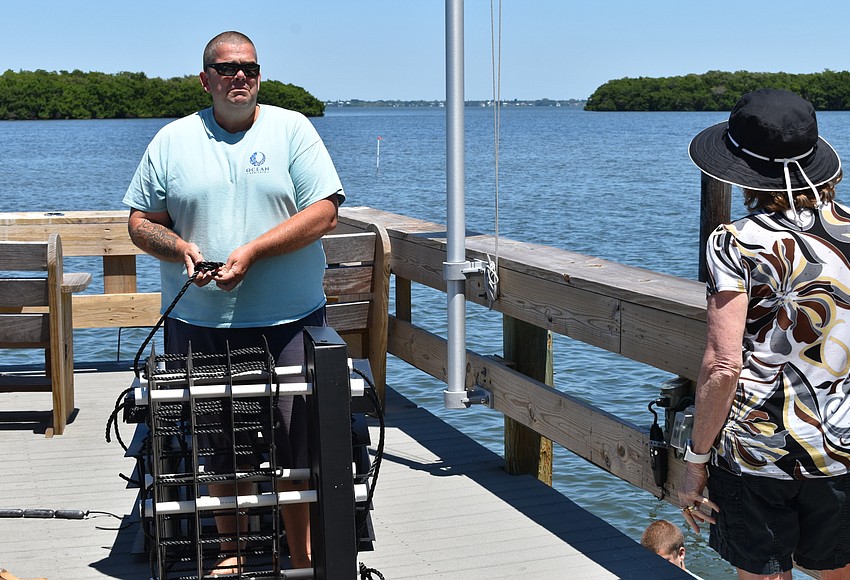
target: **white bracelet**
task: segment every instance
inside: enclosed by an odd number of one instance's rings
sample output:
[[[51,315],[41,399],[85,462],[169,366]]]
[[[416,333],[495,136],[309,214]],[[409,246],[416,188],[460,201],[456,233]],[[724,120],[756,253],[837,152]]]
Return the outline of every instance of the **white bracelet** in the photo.
[[[692,441],[688,439],[684,455],[684,461],[689,462],[687,463],[703,464],[707,463],[711,457],[711,449],[709,452],[702,454],[695,453],[692,449]]]

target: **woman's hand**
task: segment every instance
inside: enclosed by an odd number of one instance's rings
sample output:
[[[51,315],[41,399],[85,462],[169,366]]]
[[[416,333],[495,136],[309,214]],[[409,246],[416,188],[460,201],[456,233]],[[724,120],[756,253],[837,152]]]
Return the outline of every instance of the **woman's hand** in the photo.
[[[719,507],[707,497],[702,494],[705,489],[707,481],[707,464],[691,463],[686,463],[685,471],[681,479],[678,489],[678,497],[684,517],[692,530],[696,533],[700,533],[699,522],[713,524],[715,520],[710,513],[701,510],[705,508],[719,512]]]

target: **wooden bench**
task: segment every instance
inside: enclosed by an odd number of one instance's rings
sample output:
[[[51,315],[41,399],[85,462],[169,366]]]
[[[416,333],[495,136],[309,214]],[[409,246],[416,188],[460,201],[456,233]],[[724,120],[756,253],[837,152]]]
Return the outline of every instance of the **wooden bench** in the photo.
[[[47,434],[61,435],[74,408],[72,293],[84,290],[91,281],[91,275],[86,273],[63,274],[63,256],[60,236],[54,233],[41,242],[24,242],[6,241],[0,242],[0,304],[0,349],[43,349],[45,356],[45,372],[40,375],[0,373],[0,392],[40,391],[52,392],[53,406],[52,425]],[[37,277],[30,273],[41,273]]]
[[[66,256],[102,257],[104,293],[100,294],[89,293],[73,297],[73,328],[91,328],[153,326],[159,320],[160,292],[137,293],[136,274],[136,256],[144,253],[131,243],[127,230],[127,211],[70,211],[57,214],[30,212],[0,213],[0,240],[41,240],[51,233],[61,233]],[[347,341],[351,358],[368,358],[377,387],[382,399],[385,385],[388,316],[390,242],[386,231],[380,226],[370,224],[361,229],[343,225],[323,239],[328,265],[325,281],[329,323]]]
[[[351,358],[368,359],[377,392],[382,403],[385,399],[386,364],[390,267],[389,263],[390,245],[388,234],[383,227],[370,224],[366,233],[334,233],[324,236],[322,240],[326,255],[327,265],[324,281],[325,292],[328,299],[327,313],[329,325],[335,329],[345,341]]]

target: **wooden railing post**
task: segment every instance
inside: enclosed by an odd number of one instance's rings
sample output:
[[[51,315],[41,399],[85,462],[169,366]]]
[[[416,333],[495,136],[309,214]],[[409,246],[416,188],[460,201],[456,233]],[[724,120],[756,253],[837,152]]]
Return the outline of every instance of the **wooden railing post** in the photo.
[[[717,180],[701,172],[700,236],[699,251],[699,264],[698,279],[703,282],[707,280],[707,267],[705,255],[705,247],[708,236],[720,224],[729,222],[731,218],[731,185]]]
[[[408,322],[412,322],[412,310],[411,281],[408,279],[395,275],[395,315],[399,320],[403,320]]]
[[[103,257],[104,294],[129,293],[133,293],[137,292],[136,274],[136,255],[126,255],[118,256],[110,255]]]
[[[553,366],[552,333],[545,329],[506,315],[503,318],[503,346],[505,359],[513,364],[514,370],[548,385],[553,385]],[[549,485],[552,485],[552,441],[505,415],[505,470],[511,474],[531,474]]]

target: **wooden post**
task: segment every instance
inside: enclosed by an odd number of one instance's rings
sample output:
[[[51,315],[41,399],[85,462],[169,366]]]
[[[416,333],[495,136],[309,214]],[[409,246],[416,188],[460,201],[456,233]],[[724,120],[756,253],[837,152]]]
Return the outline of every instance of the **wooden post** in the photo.
[[[700,238],[699,251],[699,264],[698,279],[703,282],[707,280],[707,267],[705,255],[705,247],[708,236],[719,224],[731,222],[731,185],[717,180],[701,172]]]
[[[505,359],[513,364],[516,371],[549,385],[553,385],[553,366],[552,333],[545,329],[506,315],[503,318],[503,345]],[[505,421],[505,470],[511,474],[531,474],[549,485],[552,485],[552,441],[543,437],[537,432],[506,416]]]
[[[382,406],[386,404],[386,369],[388,330],[388,319],[390,280],[390,266],[391,248],[390,241],[385,229],[371,222],[367,227],[367,231],[375,233],[375,253],[373,261],[371,318],[370,327],[368,331],[368,356],[377,393]]]
[[[102,261],[103,265],[104,283],[104,294],[125,293],[133,293],[137,292],[136,281],[136,255],[125,255],[119,256],[109,255],[103,257]]]
[[[412,309],[411,280],[402,278],[397,275],[395,277],[395,314],[398,319],[410,322],[412,321]]]

